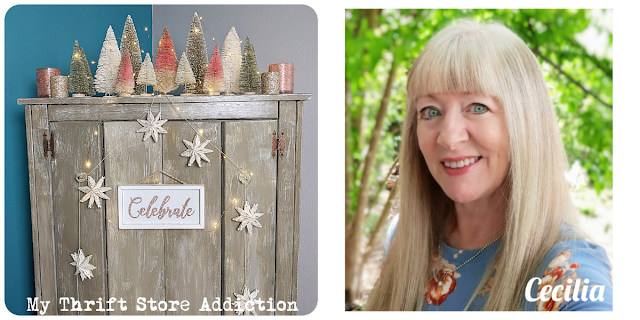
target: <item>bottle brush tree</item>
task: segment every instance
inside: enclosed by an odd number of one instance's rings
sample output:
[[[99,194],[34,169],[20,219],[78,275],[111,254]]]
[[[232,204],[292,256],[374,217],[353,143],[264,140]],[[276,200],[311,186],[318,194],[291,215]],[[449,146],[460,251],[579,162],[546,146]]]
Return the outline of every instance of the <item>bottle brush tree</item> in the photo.
[[[165,94],[178,88],[175,79],[178,67],[178,62],[173,43],[167,27],[165,27],[160,40],[156,56],[156,63],[155,68],[157,85],[154,86],[155,91],[161,92]]]
[[[146,86],[151,85],[156,87],[157,82],[155,73],[151,59],[149,53],[146,53],[145,59],[142,64],[139,75],[138,75],[136,84],[145,86],[144,92],[146,93]]]
[[[187,40],[186,49],[187,56],[192,70],[196,80],[194,84],[187,84],[185,88],[188,93],[193,93],[195,94],[204,92],[203,85],[208,62],[206,57],[208,56],[204,34],[199,17],[196,12],[193,16],[191,25]]]
[[[69,91],[72,93],[90,96],[95,95],[95,90],[93,86],[93,77],[83,50],[75,40],[70,69],[69,82]]]
[[[122,51],[126,48],[130,55],[129,59],[130,59],[133,70],[134,80],[138,74],[140,70],[142,61],[140,47],[136,30],[132,18],[128,14],[122,34],[120,50]],[[141,94],[145,88],[145,85],[137,85],[135,88],[135,94]]]
[[[117,80],[115,88],[115,92],[123,96],[126,96],[135,92],[134,88],[135,84],[133,73],[132,65],[129,57],[128,50],[125,48],[123,52],[119,68]]]
[[[221,57],[224,74],[224,85],[223,90],[227,92],[239,92],[239,77],[242,58],[241,53],[241,43],[234,26],[232,27],[225,39],[222,50]]]
[[[183,52],[179,63],[176,76],[176,80],[175,80],[178,85],[185,85],[185,89],[188,85],[194,84],[196,81],[195,77],[188,60],[187,56],[185,52]]]
[[[108,95],[111,95],[115,93],[115,87],[121,56],[116,38],[111,26],[109,26],[101,51],[95,76],[94,84],[96,92],[104,93]]]
[[[240,75],[240,88],[242,92],[251,92],[255,93],[259,92],[260,88],[260,74],[257,62],[254,48],[247,35],[245,42],[244,53],[242,56],[242,63]]]
[[[204,83],[204,88],[207,93],[219,92],[223,90],[224,77],[220,54],[218,46],[215,46],[214,51],[210,59],[205,76]]]

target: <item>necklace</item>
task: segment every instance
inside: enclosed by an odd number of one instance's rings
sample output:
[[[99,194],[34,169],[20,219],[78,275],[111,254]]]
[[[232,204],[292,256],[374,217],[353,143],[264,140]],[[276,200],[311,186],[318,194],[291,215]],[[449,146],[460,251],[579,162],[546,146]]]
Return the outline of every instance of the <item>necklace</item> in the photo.
[[[483,247],[475,254],[470,258],[463,263],[456,267],[452,270],[445,271],[445,269],[444,265],[442,261],[444,259],[441,254],[441,258],[440,263],[442,268],[443,274],[443,275],[439,281],[437,286],[442,286],[444,282],[444,280],[447,274],[454,274],[456,270],[460,269],[462,267],[471,261],[475,258],[481,253],[490,245],[494,243],[499,240],[502,236],[500,236],[489,243]],[[441,252],[441,247],[440,250]]]

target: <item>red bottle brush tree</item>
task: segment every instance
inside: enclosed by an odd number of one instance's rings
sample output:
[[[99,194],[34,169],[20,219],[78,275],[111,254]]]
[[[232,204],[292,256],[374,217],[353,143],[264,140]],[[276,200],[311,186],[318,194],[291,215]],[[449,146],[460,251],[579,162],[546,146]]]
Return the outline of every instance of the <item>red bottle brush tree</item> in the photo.
[[[166,26],[163,31],[156,56],[156,63],[155,68],[157,85],[154,86],[154,90],[165,94],[178,88],[178,86],[175,79],[178,67],[178,61],[173,43],[167,28]]]
[[[115,91],[122,96],[126,96],[130,94],[134,93],[135,82],[133,74],[133,70],[130,58],[129,57],[128,50],[125,48],[123,52],[119,68]]]
[[[211,93],[218,92],[222,91],[224,82],[224,77],[222,64],[219,49],[216,45],[210,59],[205,76],[204,81],[204,87],[206,93]]]

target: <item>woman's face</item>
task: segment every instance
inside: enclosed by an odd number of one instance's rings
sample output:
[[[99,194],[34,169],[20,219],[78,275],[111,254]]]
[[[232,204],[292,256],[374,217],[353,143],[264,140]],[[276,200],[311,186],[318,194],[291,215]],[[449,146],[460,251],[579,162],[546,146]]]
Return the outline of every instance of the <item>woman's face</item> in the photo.
[[[416,101],[417,117],[417,135],[420,149],[432,175],[448,197],[459,203],[469,203],[491,196],[505,180],[509,165],[509,146],[507,126],[503,108],[494,98],[476,94],[456,93],[440,93],[421,97]]]

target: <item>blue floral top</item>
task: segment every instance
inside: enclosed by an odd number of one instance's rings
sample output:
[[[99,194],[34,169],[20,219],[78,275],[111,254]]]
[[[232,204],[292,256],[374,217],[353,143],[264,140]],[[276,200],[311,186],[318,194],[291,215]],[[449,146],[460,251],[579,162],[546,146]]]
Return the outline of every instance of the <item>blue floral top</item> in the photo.
[[[525,311],[612,311],[612,299],[613,293],[611,265],[604,249],[585,240],[579,239],[557,243],[547,254],[536,270],[534,277],[529,280],[527,288],[528,294],[523,295]],[[423,311],[460,311],[465,309],[475,290],[479,286],[483,276],[497,254],[502,241],[497,241],[489,246],[475,258],[452,274],[447,274],[439,285],[444,273],[440,261],[433,261],[429,271],[429,279],[425,285],[425,300],[423,304]],[[447,270],[452,270],[476,254],[480,250],[459,250],[444,244],[441,250],[442,263]],[[477,311],[482,309],[494,284],[494,277],[489,277],[468,309]],[[396,216],[389,227],[385,255],[395,234],[398,219]]]

